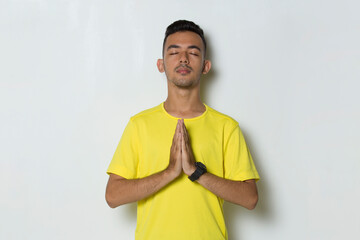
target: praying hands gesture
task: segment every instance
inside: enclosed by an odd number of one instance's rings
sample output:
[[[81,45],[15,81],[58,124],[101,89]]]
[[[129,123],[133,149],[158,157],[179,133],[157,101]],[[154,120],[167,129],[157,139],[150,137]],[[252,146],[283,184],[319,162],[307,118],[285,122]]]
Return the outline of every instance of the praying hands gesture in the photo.
[[[190,139],[183,119],[179,119],[176,128],[170,152],[169,165],[165,170],[141,179],[126,179],[115,174],[111,174],[108,182],[106,194],[106,199],[110,207],[116,207],[126,203],[138,201],[158,192],[162,188],[169,184],[183,172],[189,176],[196,170],[195,164],[195,160],[190,143]],[[236,181],[225,179],[207,172],[200,177],[197,182],[207,189],[225,200],[245,207],[252,210],[256,206],[258,195],[255,180]]]
[[[183,119],[179,119],[176,128],[172,144],[170,151],[170,158],[169,165],[167,169],[171,174],[175,178],[179,176],[183,172],[189,176],[196,170],[195,164],[195,160],[190,143],[190,139]]]

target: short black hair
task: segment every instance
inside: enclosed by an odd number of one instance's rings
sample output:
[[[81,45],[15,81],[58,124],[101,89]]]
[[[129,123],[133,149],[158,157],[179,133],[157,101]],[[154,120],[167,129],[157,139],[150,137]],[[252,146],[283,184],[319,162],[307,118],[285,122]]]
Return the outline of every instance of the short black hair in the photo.
[[[177,32],[191,31],[199,35],[201,38],[203,42],[204,46],[204,53],[206,56],[206,47],[207,49],[206,41],[205,39],[203,30],[196,24],[194,22],[186,20],[179,20],[174,22],[168,26],[165,33],[165,37],[163,43],[163,56],[164,54],[164,49],[166,40],[168,37],[168,36]]]

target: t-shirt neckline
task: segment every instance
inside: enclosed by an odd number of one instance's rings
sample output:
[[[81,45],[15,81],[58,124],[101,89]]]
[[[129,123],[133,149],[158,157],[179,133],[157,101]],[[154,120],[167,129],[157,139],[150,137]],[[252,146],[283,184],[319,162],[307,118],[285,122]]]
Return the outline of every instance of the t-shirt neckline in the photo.
[[[184,118],[184,121],[190,121],[197,120],[203,118],[207,113],[209,108],[204,102],[203,104],[205,107],[206,108],[204,112],[200,115],[196,117],[192,118]],[[164,106],[164,102],[163,101],[160,105],[162,110],[165,114],[166,115],[171,118],[176,120],[180,119],[182,118],[180,118],[173,116],[166,111]]]

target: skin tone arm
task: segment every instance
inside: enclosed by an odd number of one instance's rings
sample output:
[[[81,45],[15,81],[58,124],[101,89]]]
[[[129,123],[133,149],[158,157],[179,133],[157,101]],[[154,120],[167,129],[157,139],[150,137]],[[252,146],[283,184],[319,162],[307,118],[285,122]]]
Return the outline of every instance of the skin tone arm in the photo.
[[[221,178],[210,173],[205,173],[197,180],[200,184],[216,195],[222,198],[227,201],[240,205],[250,210],[254,209],[257,203],[258,199],[258,195],[255,180],[251,179],[246,181],[234,181]]]
[[[216,195],[227,201],[240,205],[250,210],[255,208],[258,200],[258,195],[255,180],[239,181],[228,180],[223,178],[219,177],[207,172],[200,177],[197,182],[210,191]],[[183,120],[181,120],[181,125],[182,129],[181,133],[182,139],[182,166],[185,174],[189,176],[196,170],[195,161],[190,144],[190,139]]]
[[[126,179],[122,177],[115,174],[110,175],[106,189],[106,200],[109,206],[113,208],[117,207],[123,204],[138,201],[145,198],[150,196],[157,192],[178,177],[182,173],[181,152],[182,137],[181,136],[181,126],[179,121],[178,123],[175,132],[170,152],[170,158],[168,167],[164,170],[160,172],[144,178],[138,179]]]
[[[195,161],[190,144],[189,136],[183,120],[179,120],[176,128],[170,153],[170,157],[169,166],[165,170],[150,176],[140,179],[127,179],[111,173],[106,190],[106,199],[109,206],[113,208],[124,204],[141,200],[154,194],[178,177],[182,171],[189,176],[196,170]],[[249,209],[255,208],[258,198],[256,184],[254,180],[242,181],[234,181],[221,178],[210,173],[205,173],[196,181],[211,192],[227,201],[240,205]]]
[[[140,179],[126,179],[122,177],[115,174],[111,174],[108,181],[106,192],[106,200],[108,204],[111,208],[115,208],[119,206],[127,203],[134,202],[138,201],[152,195],[171,182],[174,178],[169,175],[166,171],[162,171],[156,174]]]

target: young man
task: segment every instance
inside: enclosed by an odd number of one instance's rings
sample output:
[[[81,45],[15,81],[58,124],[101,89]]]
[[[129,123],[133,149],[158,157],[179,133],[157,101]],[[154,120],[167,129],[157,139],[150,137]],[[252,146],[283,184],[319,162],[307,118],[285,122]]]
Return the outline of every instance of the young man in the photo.
[[[200,98],[200,79],[202,74],[208,73],[211,67],[211,61],[205,60],[206,44],[202,29],[191,21],[180,20],[173,23],[167,29],[163,45],[163,59],[158,60],[157,65],[160,72],[165,72],[168,86],[168,96],[166,101],[155,107],[144,111],[130,118],[107,172],[110,175],[106,191],[106,201],[113,208],[131,202],[138,201],[136,239],[174,240],[179,239],[200,239],[213,240],[228,239],[223,214],[223,201],[226,200],[250,209],[254,208],[257,202],[258,196],[255,182],[259,177],[237,122],[230,117],[216,111],[203,103]]]

